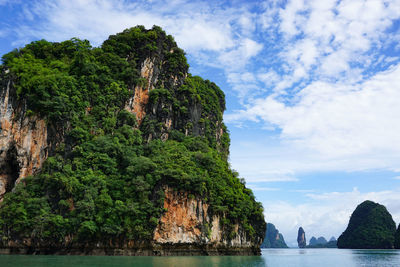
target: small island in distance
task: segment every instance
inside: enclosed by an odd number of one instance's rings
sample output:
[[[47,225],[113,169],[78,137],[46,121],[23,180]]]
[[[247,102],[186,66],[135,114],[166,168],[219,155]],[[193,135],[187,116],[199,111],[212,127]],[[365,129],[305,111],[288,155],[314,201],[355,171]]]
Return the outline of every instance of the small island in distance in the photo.
[[[305,247],[308,248],[337,248],[337,241],[335,237],[331,237],[329,241],[328,241],[323,237],[322,236],[318,238],[318,239],[313,236],[310,240],[309,243],[310,244]]]
[[[261,248],[288,248],[287,244],[286,244],[283,236],[275,226],[275,225],[271,223],[267,223],[267,227],[264,240],[262,244],[261,243]]]
[[[334,237],[330,238],[329,242],[322,236],[318,238],[313,236],[310,240],[308,245],[306,245],[306,233],[302,227],[299,227],[297,239],[299,248],[332,248],[365,249],[400,249],[400,225],[396,229],[396,225],[391,215],[383,205],[367,200],[357,206],[350,218],[347,228],[340,236],[337,241]]]
[[[387,210],[386,207],[377,203],[367,200],[357,206],[357,207],[352,214],[347,228],[338,239],[338,248],[365,249],[387,249],[400,248],[398,245],[398,241],[399,229],[396,230],[396,225],[391,215]]]

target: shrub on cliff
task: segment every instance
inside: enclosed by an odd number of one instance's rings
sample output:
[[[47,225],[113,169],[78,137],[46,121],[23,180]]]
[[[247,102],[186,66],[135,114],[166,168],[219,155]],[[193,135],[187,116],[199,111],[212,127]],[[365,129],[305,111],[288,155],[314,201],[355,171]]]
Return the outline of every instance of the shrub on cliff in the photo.
[[[339,248],[366,249],[389,249],[394,247],[394,235],[396,230],[396,226],[390,214],[384,206],[371,201],[365,201],[357,206],[351,217],[347,228],[338,239],[337,244]]]

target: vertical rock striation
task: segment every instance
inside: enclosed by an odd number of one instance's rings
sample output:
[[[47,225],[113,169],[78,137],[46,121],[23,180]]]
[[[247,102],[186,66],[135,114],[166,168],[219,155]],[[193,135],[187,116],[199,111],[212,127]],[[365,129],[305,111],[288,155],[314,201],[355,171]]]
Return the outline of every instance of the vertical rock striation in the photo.
[[[267,223],[267,228],[265,233],[265,237],[263,243],[261,244],[261,248],[289,248],[286,244],[282,234],[278,232],[280,231],[279,230],[275,228],[275,225],[271,223]]]
[[[5,71],[1,73],[0,90],[0,202],[5,193],[10,192],[14,186],[20,179],[33,174],[40,169],[48,154],[48,141],[47,143],[48,132],[47,125],[44,119],[40,118],[36,115],[28,115],[27,110],[26,103],[17,101],[16,94],[11,77]]]
[[[156,244],[161,245],[181,244],[194,245],[200,249],[207,247],[208,253],[219,250],[230,251],[233,255],[236,249],[238,251],[242,250],[247,251],[252,255],[258,248],[249,239],[239,223],[234,225],[234,235],[228,239],[223,225],[221,225],[221,216],[211,214],[209,205],[198,197],[189,197],[187,192],[176,192],[173,188],[165,187],[165,193],[164,208],[166,211],[162,216],[155,230],[153,239]],[[258,242],[263,241],[259,238]]]
[[[306,241],[305,232],[303,228],[301,226],[298,231],[298,235],[297,240],[299,249],[300,248],[305,248],[306,246]]]

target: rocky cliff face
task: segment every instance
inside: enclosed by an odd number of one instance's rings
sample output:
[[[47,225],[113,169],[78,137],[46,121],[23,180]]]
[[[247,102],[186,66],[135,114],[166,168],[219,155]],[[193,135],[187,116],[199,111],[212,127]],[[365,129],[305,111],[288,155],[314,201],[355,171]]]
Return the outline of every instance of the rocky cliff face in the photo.
[[[149,31],[142,27],[135,27],[109,38],[96,53],[85,42],[69,41],[62,43],[37,42],[32,44],[23,53],[10,55],[23,66],[34,61],[35,73],[43,78],[23,85],[30,86],[39,80],[43,86],[37,92],[35,88],[22,88],[21,76],[31,78],[29,71],[20,73],[6,70],[7,63],[0,67],[0,200],[0,245],[5,249],[23,253],[121,254],[132,255],[259,254],[265,228],[261,204],[255,202],[252,194],[230,170],[226,161],[229,150],[229,136],[222,120],[225,102],[223,93],[213,82],[189,75],[184,52],[158,26]],[[14,201],[18,200],[31,221],[46,217],[40,224],[30,223],[18,228],[11,213],[15,210]],[[35,209],[25,207],[25,198],[16,191],[3,201],[4,194],[12,191],[18,183],[23,186],[27,196],[37,200]],[[47,76],[53,69],[46,69],[48,60],[61,67],[49,76],[58,78],[48,87]],[[236,205],[255,212],[247,215],[235,210],[235,218],[229,212]],[[222,197],[236,191],[240,192],[241,199]],[[173,165],[181,159],[184,165],[177,173]],[[175,160],[162,157],[163,153],[175,153],[174,149],[180,152],[171,155]],[[119,94],[125,89],[128,96],[119,102]],[[30,192],[28,186],[36,183],[35,192]],[[114,168],[112,174],[109,168],[102,169],[104,164]],[[233,191],[225,192],[224,187],[234,187]],[[69,106],[56,109],[67,101]],[[113,103],[102,103],[108,98]],[[186,158],[180,159],[182,150]],[[24,178],[33,175],[29,182]],[[60,92],[51,87],[55,84]],[[29,54],[25,63],[24,54]],[[102,94],[109,98],[97,97]],[[117,93],[111,94],[113,87]],[[44,169],[49,170],[42,176]],[[161,208],[162,194],[164,202]]]
[[[211,247],[224,247],[230,249],[244,248],[250,250],[255,249],[254,245],[247,237],[244,230],[239,223],[233,225],[235,236],[226,240],[227,235],[224,232],[224,228],[221,224],[221,215],[212,215],[209,210],[209,204],[205,203],[200,197],[189,197],[187,192],[178,192],[171,188],[166,187],[165,191],[164,209],[167,210],[162,216],[158,225],[155,230],[153,240],[159,244],[171,244],[175,243],[190,244],[198,244],[207,245]]]
[[[279,234],[279,230],[275,228],[274,224],[268,223],[267,222],[267,227],[264,240],[261,246],[261,248],[288,248],[288,247],[285,242],[283,235],[280,232]]]
[[[140,76],[144,81],[144,82],[135,86],[133,90],[133,96],[131,96],[125,108],[136,115],[137,120],[140,125],[146,113],[145,111],[149,96],[149,91],[154,88],[154,86],[158,79],[158,70],[157,65],[155,65],[156,58],[146,58],[141,64],[140,72]]]
[[[301,226],[298,231],[298,235],[297,240],[299,249],[300,248],[305,248],[306,246],[306,241],[305,232],[303,228]]]
[[[41,167],[48,154],[48,134],[47,123],[42,119],[37,116],[30,116],[26,114],[26,103],[17,102],[12,80],[7,71],[3,71],[0,75],[2,76],[0,82],[0,202],[4,194],[11,191],[16,183],[25,177],[33,174],[38,171]]]
[[[88,246],[84,244],[73,242],[74,236],[66,237],[61,245],[56,243],[50,244],[35,245],[35,241],[29,238],[18,240],[11,240],[7,241],[7,246],[0,246],[0,254],[59,254],[82,255],[113,255],[150,256],[155,255],[159,256],[182,255],[254,255],[259,254],[259,246],[263,239],[258,238],[256,242],[248,238],[240,223],[237,223],[233,226],[234,236],[228,237],[226,230],[222,224],[222,219],[220,215],[213,215],[210,211],[210,206],[200,197],[189,196],[187,192],[179,191],[169,187],[165,187],[165,192],[164,207],[165,211],[161,217],[150,242],[138,240],[122,240],[118,241],[110,239],[108,243],[100,242],[93,246]]]

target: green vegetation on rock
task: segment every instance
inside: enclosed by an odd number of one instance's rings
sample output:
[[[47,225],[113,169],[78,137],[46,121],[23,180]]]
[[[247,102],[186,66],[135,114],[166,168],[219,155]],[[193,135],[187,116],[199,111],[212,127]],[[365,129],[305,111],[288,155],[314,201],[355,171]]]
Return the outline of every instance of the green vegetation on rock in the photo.
[[[3,56],[2,70],[8,69],[9,73],[2,79],[12,79],[18,101],[26,104],[27,110],[18,116],[29,116],[36,115],[46,120],[49,129],[55,129],[54,145],[49,152],[49,157],[38,174],[23,179],[12,192],[6,194],[0,208],[0,242],[30,240],[32,246],[63,246],[74,243],[85,244],[108,243],[123,244],[130,240],[138,242],[151,240],[155,228],[163,211],[164,185],[200,196],[208,203],[213,214],[220,214],[224,218],[221,223],[228,237],[235,223],[240,222],[251,240],[260,240],[264,237],[265,227],[262,204],[256,202],[252,191],[246,187],[236,172],[230,169],[227,159],[230,139],[226,128],[221,121],[225,105],[224,94],[214,83],[187,74],[188,66],[183,50],[179,49],[171,36],[167,35],[157,26],[148,31],[141,25],[109,37],[101,47],[93,48],[87,40],[73,39],[55,44],[44,40],[34,42]],[[135,115],[124,109],[136,85],[147,83],[140,76],[140,64],[148,57],[161,58],[158,64],[159,78],[154,89],[150,91],[145,117],[139,127]],[[170,129],[163,124],[166,118],[174,121]],[[163,133],[168,135],[167,140],[160,141]],[[216,132],[223,132],[217,139]]]
[[[318,238],[318,239],[313,236],[310,240],[309,243],[310,244],[305,247],[308,248],[337,248],[337,242],[335,238],[333,237],[331,238],[329,242],[323,237],[322,236]]]
[[[390,214],[384,206],[371,201],[365,201],[357,206],[351,217],[347,228],[338,239],[337,244],[339,248],[364,249],[389,249],[394,247],[394,237],[396,229],[396,226]]]
[[[274,224],[270,223],[267,223],[267,227],[264,240],[262,244],[261,243],[261,248],[288,248],[288,246],[286,244],[282,234],[275,228]]]

